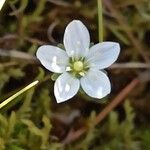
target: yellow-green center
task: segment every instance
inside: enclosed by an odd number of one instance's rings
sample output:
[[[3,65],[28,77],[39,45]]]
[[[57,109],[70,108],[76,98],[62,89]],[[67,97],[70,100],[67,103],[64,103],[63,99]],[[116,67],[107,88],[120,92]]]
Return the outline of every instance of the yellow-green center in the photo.
[[[83,70],[84,66],[83,62],[81,61],[76,61],[75,63],[74,61],[73,67],[74,71],[79,72]]]

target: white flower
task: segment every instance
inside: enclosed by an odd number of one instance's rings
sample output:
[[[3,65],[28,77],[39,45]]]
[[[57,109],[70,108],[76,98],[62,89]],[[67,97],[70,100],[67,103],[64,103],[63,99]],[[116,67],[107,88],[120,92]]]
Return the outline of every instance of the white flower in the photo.
[[[120,47],[118,43],[112,42],[105,42],[99,43],[95,45],[90,48],[90,38],[88,30],[82,22],[77,20],[74,20],[67,26],[64,35],[64,46],[66,51],[54,46],[49,45],[45,45],[40,47],[37,52],[37,57],[45,68],[46,68],[52,72],[58,73],[62,73],[57,79],[54,86],[54,92],[56,99],[58,103],[63,102],[73,97],[77,93],[79,89],[81,84],[82,89],[84,90],[86,94],[94,98],[98,98],[99,99],[104,97],[110,93],[111,87],[109,79],[105,73],[100,70],[108,67],[115,62],[118,57],[120,51]]]

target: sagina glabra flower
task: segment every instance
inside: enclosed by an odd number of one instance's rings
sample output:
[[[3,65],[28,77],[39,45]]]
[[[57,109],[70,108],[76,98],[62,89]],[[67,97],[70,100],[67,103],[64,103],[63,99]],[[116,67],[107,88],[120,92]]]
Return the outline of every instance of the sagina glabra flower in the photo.
[[[118,43],[114,42],[105,42],[99,43],[91,47],[90,46],[90,38],[88,30],[82,22],[78,20],[73,20],[66,28],[64,35],[64,46],[66,51],[62,50],[61,48],[50,45],[46,45],[39,47],[37,53],[37,57],[45,68],[55,73],[62,73],[57,79],[54,86],[54,92],[56,99],[58,103],[63,102],[71,98],[79,91],[80,85],[87,95],[91,96],[91,97],[100,99],[104,97],[110,93],[111,89],[111,85],[109,79],[106,74],[102,70],[108,67],[115,62],[118,57],[120,51],[120,47]]]

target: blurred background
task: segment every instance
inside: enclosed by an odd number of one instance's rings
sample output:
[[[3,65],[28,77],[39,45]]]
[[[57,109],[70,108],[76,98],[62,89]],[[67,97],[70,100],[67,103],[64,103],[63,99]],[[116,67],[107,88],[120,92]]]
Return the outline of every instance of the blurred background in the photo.
[[[57,45],[62,46],[63,36],[65,28],[69,22],[75,19],[81,20],[88,27],[91,37],[91,41],[98,44],[98,5],[96,0],[6,0],[6,1],[0,12],[0,103],[4,101],[27,85],[36,80],[40,81],[38,85],[19,96],[6,106],[0,109],[0,150],[150,150],[150,79],[150,22],[150,0],[103,0],[103,15],[104,37],[104,41],[115,41],[120,43],[121,47],[121,53],[116,63],[107,69],[108,75],[112,84],[112,93],[105,98],[100,100],[96,100],[87,96],[81,91],[73,99],[61,104],[57,104],[53,93],[54,79],[54,75],[43,67],[37,60],[35,56],[38,46],[46,44]]]

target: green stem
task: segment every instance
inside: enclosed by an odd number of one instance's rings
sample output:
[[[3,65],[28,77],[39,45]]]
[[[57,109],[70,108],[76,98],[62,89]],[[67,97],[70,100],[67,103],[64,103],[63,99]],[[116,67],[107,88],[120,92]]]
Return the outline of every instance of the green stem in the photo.
[[[0,109],[1,109],[6,105],[12,101],[14,99],[29,89],[36,85],[39,81],[35,81],[33,82],[21,90],[19,91],[15,94],[10,97],[1,103],[0,104]]]
[[[98,10],[98,26],[99,38],[99,42],[103,42],[103,13],[102,4],[102,0],[97,0]]]

